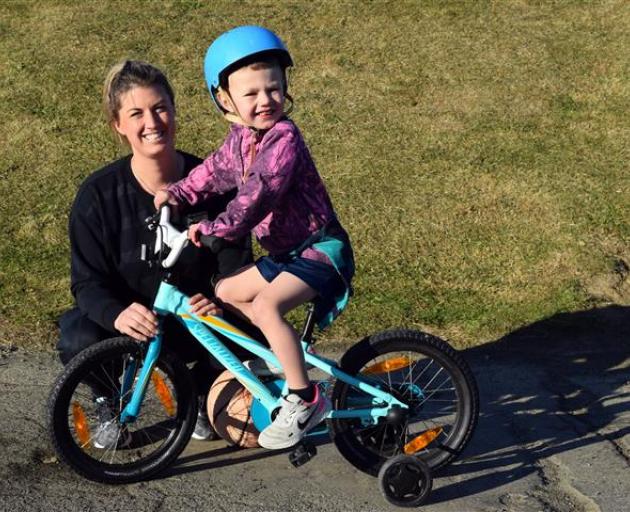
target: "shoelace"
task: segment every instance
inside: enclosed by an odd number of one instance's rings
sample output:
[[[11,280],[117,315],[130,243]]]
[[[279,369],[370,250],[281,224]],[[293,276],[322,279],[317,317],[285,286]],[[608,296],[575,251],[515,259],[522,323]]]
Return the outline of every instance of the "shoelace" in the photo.
[[[283,423],[288,426],[291,424],[294,418],[300,411],[300,405],[291,403],[292,407],[289,412],[284,406],[281,410],[278,416],[278,421]],[[303,410],[305,406],[301,406]]]

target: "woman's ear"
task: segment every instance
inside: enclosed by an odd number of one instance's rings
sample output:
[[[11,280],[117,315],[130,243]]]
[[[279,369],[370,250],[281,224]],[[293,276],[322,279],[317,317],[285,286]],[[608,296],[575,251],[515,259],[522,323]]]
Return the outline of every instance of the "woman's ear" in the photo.
[[[120,120],[116,118],[111,121],[111,126],[113,130],[124,137],[125,135],[121,127]]]
[[[113,119],[110,124],[111,130],[114,135],[116,140],[119,144],[123,146],[128,145],[128,141],[126,136],[124,132],[121,127],[120,123],[118,119]]]

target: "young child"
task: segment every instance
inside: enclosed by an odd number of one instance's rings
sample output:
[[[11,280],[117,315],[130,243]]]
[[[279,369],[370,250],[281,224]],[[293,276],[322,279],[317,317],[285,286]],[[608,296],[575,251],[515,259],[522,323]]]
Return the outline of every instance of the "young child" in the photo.
[[[212,97],[225,118],[232,122],[229,134],[221,147],[183,179],[155,196],[156,208],[164,203],[193,205],[211,195],[238,189],[237,195],[214,221],[204,221],[189,227],[189,237],[197,246],[201,235],[209,235],[233,241],[251,231],[269,255],[223,279],[216,285],[215,294],[225,306],[234,308],[253,322],[263,332],[284,370],[289,390],[275,419],[259,436],[259,445],[271,449],[283,449],[297,444],[308,430],[317,425],[330,411],[330,402],[308,378],[297,332],[284,318],[286,313],[301,304],[314,299],[317,322],[323,329],[345,306],[351,293],[350,282],[354,272],[353,255],[348,236],[337,220],[332,204],[299,130],[287,117],[287,99],[292,104],[287,88],[286,68],[293,65],[290,54],[276,34],[261,27],[243,26],[224,33],[213,42],[205,57],[205,75]]]

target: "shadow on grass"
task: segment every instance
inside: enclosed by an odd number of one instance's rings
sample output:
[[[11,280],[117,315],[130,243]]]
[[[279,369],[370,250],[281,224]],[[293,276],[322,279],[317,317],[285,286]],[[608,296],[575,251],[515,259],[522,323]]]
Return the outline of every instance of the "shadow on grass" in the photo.
[[[628,368],[622,366],[630,356],[630,307],[612,306],[599,309],[557,315],[520,329],[492,343],[464,351],[477,378],[480,390],[481,413],[477,430],[461,461],[441,472],[436,476],[458,476],[461,481],[436,489],[430,500],[435,503],[477,494],[509,483],[541,470],[544,459],[557,454],[604,441],[614,442],[630,433],[630,425],[614,425],[620,415],[630,409],[630,394],[621,392],[622,386],[628,382]],[[474,472],[482,473],[466,480],[466,475]]]

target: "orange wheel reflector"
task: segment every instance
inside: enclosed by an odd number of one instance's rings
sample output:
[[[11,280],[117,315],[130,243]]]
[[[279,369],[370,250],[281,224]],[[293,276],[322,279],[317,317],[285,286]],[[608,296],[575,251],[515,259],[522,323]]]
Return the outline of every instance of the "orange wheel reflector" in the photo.
[[[81,445],[87,445],[90,438],[90,434],[87,422],[86,416],[82,407],[78,402],[72,402],[72,411],[74,428]]]
[[[405,445],[403,450],[405,454],[410,455],[419,451],[423,449],[439,436],[439,434],[443,431],[443,427],[438,427],[423,432],[417,436],[411,441]]]
[[[361,372],[363,374],[375,374],[398,370],[406,367],[410,366],[412,362],[410,358],[405,356],[401,356],[383,361],[370,366]]]
[[[169,416],[175,416],[175,406],[172,394],[164,380],[155,369],[151,376],[151,380],[155,388],[156,394],[166,411]]]

